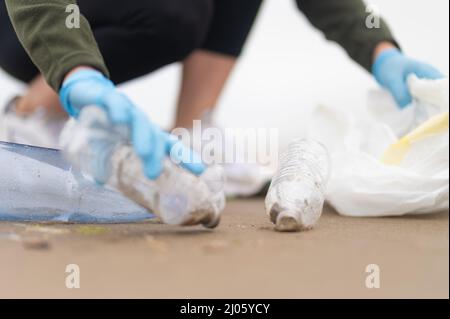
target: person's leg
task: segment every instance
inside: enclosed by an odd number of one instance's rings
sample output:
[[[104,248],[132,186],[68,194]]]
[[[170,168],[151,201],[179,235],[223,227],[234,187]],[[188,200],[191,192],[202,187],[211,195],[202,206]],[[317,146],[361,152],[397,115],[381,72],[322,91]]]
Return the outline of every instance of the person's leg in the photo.
[[[184,61],[183,78],[179,99],[176,126],[192,126],[192,121],[199,118],[214,107],[241,52],[263,0],[210,0],[214,2],[212,17],[207,34],[199,50],[193,54]]]
[[[241,152],[234,147],[243,141],[234,140],[243,137],[227,135],[226,131],[216,124],[210,112],[213,110],[231,72],[236,63],[237,58],[230,55],[226,55],[204,50],[200,50],[195,52],[184,61],[183,76],[178,105],[176,128],[192,128],[194,120],[202,120],[201,126],[202,130],[213,127],[222,133],[223,141],[210,141],[204,144],[193,139],[197,137],[194,130],[190,130],[191,134],[185,142],[202,155],[203,147],[207,146],[210,153],[211,142],[213,143],[214,154],[225,159],[227,151]],[[235,153],[236,162],[222,164],[226,176],[225,191],[229,196],[249,196],[258,193],[267,183],[271,176],[262,172],[259,164],[245,162],[246,153]]]
[[[18,39],[9,18],[5,2],[1,0],[0,5],[0,68],[14,78],[26,83],[31,81],[40,73],[34,65],[23,48]]]
[[[38,75],[34,80],[30,82],[25,95],[21,97],[16,101],[15,110],[18,114],[18,115],[25,116],[32,113],[36,111],[37,108],[44,108],[45,112],[55,117],[67,118],[67,116],[60,104],[59,98],[55,91],[49,86],[43,76]]]
[[[181,127],[190,128],[193,124],[193,120],[199,120],[205,112],[212,110],[216,104],[234,66],[236,62],[236,58],[231,56],[207,51],[199,50],[190,55],[183,63],[183,70],[182,83],[179,96],[176,120],[176,127]]]
[[[235,196],[248,196],[259,192],[270,177],[263,173],[258,164],[245,162],[247,155],[234,147],[244,141],[236,140],[242,137],[230,135],[215,122],[211,112],[216,105],[218,100],[242,50],[261,4],[262,0],[214,0],[214,11],[212,21],[209,28],[207,37],[199,50],[195,52],[184,61],[183,78],[179,99],[176,126],[191,128],[194,120],[202,120],[201,126],[202,130],[210,128],[214,128],[222,133],[223,140],[211,140],[204,144],[195,139],[199,138],[195,130],[190,130],[190,135],[186,142],[202,155],[206,145],[209,155],[213,146],[214,157],[219,160],[233,156],[235,162],[222,162],[226,178],[225,190],[228,195]]]

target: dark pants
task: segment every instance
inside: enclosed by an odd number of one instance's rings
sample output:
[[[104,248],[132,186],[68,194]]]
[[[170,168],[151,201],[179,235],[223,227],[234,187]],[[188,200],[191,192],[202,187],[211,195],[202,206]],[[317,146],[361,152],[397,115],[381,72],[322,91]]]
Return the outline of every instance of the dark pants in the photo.
[[[196,49],[202,49],[230,56],[237,57],[242,50],[262,2],[262,0],[104,0],[78,0],[81,12],[90,22],[93,32],[111,75],[111,79],[118,84],[150,73],[166,65],[183,60]],[[10,22],[4,1],[0,1],[0,67],[15,78],[27,83],[36,77],[39,73],[19,42]]]
[[[111,74],[111,79],[116,83],[121,83],[147,74],[163,66],[182,60],[196,49],[201,48],[207,36],[208,31],[214,12],[214,0],[78,0],[81,12],[89,21],[100,49]],[[27,83],[36,77],[39,73],[19,42],[10,22],[4,1],[0,2],[0,68],[19,80]],[[182,34],[177,30],[183,30]]]

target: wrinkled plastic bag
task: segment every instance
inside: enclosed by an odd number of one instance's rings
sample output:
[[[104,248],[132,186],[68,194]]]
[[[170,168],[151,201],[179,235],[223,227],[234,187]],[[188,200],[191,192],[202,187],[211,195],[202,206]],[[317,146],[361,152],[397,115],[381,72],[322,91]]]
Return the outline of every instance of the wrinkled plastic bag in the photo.
[[[398,216],[408,214],[423,214],[449,210],[449,131],[433,136],[428,136],[419,142],[413,144],[406,157],[400,165],[396,166],[385,164],[380,160],[387,148],[403,136],[431,117],[449,111],[449,101],[448,96],[449,88],[448,79],[438,80],[421,80],[413,77],[408,80],[414,102],[404,110],[399,110],[387,92],[370,93],[368,111],[358,116],[349,110],[336,109],[320,106],[314,110],[307,136],[320,141],[327,146],[331,154],[333,167],[327,193],[327,201],[342,215],[360,217],[383,216]]]

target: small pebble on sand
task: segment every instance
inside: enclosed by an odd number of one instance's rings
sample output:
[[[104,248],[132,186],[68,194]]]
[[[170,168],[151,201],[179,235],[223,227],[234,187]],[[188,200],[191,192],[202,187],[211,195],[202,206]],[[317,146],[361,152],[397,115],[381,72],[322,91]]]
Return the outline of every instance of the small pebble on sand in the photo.
[[[147,236],[145,237],[146,241],[152,250],[153,251],[159,253],[167,253],[169,249],[168,244],[162,241],[155,239],[155,237],[151,236]]]
[[[229,248],[230,244],[229,242],[220,240],[215,240],[203,245],[203,248],[204,252],[209,253],[215,253],[220,252],[228,248]]]
[[[26,237],[21,240],[23,247],[27,249],[38,250],[46,250],[50,248],[50,242],[44,238],[36,237]]]

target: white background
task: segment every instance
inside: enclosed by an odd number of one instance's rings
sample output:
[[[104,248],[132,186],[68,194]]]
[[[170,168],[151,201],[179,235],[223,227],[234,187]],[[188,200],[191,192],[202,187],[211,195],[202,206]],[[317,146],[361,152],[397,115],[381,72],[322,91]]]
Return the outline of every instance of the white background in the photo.
[[[334,44],[324,40],[321,34],[311,27],[304,17],[300,14],[291,0],[266,0],[265,4],[238,67],[235,71],[220,101],[216,119],[221,125],[229,127],[279,127],[283,145],[293,137],[301,136],[304,132],[308,111],[319,103],[338,106],[344,108],[365,106],[367,91],[377,87],[370,75],[357,65],[349,60],[343,50]],[[371,0],[370,3],[378,6],[382,14],[387,20],[405,52],[411,56],[431,63],[447,75],[449,68],[449,0]],[[132,99],[145,109],[154,121],[165,127],[172,125],[179,79],[179,65],[173,65],[151,75],[122,86]],[[0,103],[4,103],[9,98],[23,89],[21,85],[9,78],[0,71]]]

